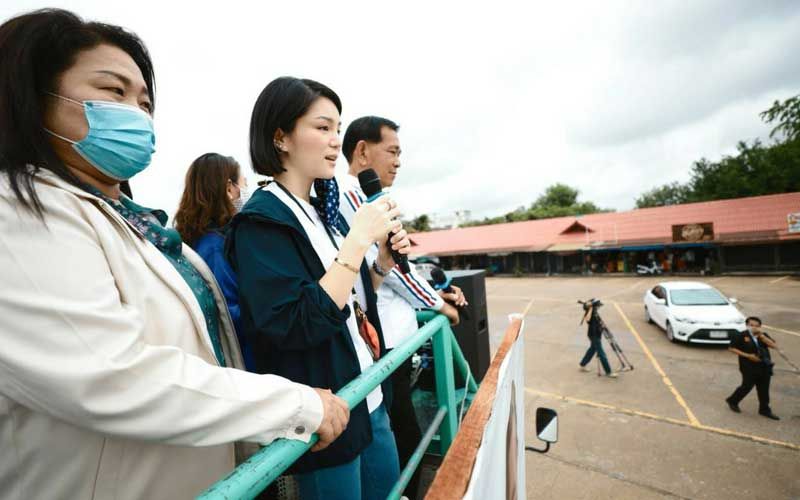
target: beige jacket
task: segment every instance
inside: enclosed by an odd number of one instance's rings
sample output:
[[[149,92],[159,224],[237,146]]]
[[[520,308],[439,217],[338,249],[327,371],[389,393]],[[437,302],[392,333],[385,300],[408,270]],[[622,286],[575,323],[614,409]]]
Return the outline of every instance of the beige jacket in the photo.
[[[103,201],[45,172],[37,173],[36,190],[46,210],[44,223],[19,205],[4,175],[0,175],[0,499],[177,499],[193,497],[234,468],[234,441],[266,443],[281,437],[308,440],[322,420],[322,402],[312,389],[276,376],[254,374],[217,365],[200,307],[187,284],[166,258]],[[222,328],[226,358],[235,366],[243,366],[223,297],[206,265],[185,245],[184,253],[211,283],[223,315]]]

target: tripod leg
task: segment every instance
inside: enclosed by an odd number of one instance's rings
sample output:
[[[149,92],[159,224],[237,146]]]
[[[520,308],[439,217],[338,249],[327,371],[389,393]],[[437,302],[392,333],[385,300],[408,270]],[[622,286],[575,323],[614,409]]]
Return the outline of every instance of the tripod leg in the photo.
[[[615,351],[624,369],[628,369],[633,370],[633,365],[629,361],[627,357],[624,353],[621,347],[616,340],[612,334],[613,343],[615,347]]]
[[[632,370],[634,369],[633,365],[630,363],[627,357],[624,353],[621,353],[622,356],[629,369]]]
[[[608,329],[603,333],[605,333],[608,341],[613,351],[617,357],[621,367],[619,371],[625,370],[627,366],[630,366],[621,348],[612,333]]]
[[[621,366],[620,371],[627,369],[633,370],[633,365],[628,360],[621,347],[617,342],[613,334],[601,319],[602,334],[606,339],[617,357]]]

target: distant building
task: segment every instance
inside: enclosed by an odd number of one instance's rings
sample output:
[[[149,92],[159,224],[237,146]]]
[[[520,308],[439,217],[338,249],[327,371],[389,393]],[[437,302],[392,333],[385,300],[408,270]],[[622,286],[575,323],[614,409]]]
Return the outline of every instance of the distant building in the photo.
[[[471,210],[461,210],[448,213],[439,213],[429,214],[431,228],[436,229],[451,229],[459,227],[463,224],[471,220]]]
[[[415,233],[413,254],[417,255],[438,256],[445,267],[464,268],[488,268],[501,273],[593,273],[634,272],[637,264],[648,264],[654,261],[670,272],[800,272],[800,192],[641,209],[624,212],[604,213]]]

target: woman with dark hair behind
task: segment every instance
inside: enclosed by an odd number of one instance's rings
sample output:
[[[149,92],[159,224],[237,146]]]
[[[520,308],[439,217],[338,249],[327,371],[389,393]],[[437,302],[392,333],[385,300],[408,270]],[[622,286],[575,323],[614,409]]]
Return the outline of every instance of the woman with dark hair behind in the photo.
[[[283,77],[268,83],[256,101],[251,118],[250,137],[251,160],[256,173],[272,177],[275,181],[256,191],[239,214],[234,217],[226,242],[226,253],[238,275],[243,327],[259,373],[272,373],[299,382],[338,391],[372,365],[385,351],[374,291],[395,263],[385,243],[391,230],[397,232],[391,241],[394,249],[406,254],[410,248],[408,236],[396,219],[399,213],[395,202],[387,197],[365,204],[354,214],[350,228],[339,212],[339,196],[334,174],[341,143],[339,136],[341,100],[330,88],[311,80]],[[391,399],[391,379],[387,379],[351,410],[351,419],[342,435],[326,450],[302,456],[289,470],[297,476],[302,499],[385,499],[400,475],[396,446],[386,411]],[[381,250],[372,270],[364,261],[365,252],[377,242]]]
[[[133,199],[132,191],[130,187],[129,181],[124,181],[120,182],[120,189],[121,193],[127,196],[128,198]]]
[[[242,175],[240,167],[234,158],[214,153],[206,153],[194,160],[187,171],[184,190],[174,219],[175,227],[181,235],[184,242],[191,246],[203,259],[212,271],[224,295],[239,341],[246,368],[250,371],[254,369],[251,352],[241,333],[240,311],[237,280],[234,272],[223,254],[225,227],[234,215],[238,212],[249,197],[246,177]]]
[[[13,18],[0,25],[0,321],[0,494],[5,498],[88,498],[101,499],[186,498],[195,496],[231,470],[235,463],[234,441],[268,443],[279,437],[308,440],[317,428],[323,445],[334,440],[346,422],[346,404],[328,393],[272,376],[260,376],[240,370],[243,365],[224,299],[207,265],[182,241],[176,230],[164,227],[165,213],[139,206],[121,192],[121,184],[149,166],[155,143],[153,124],[154,80],[151,59],[139,37],[117,26],[86,21],[65,10],[41,10]]]

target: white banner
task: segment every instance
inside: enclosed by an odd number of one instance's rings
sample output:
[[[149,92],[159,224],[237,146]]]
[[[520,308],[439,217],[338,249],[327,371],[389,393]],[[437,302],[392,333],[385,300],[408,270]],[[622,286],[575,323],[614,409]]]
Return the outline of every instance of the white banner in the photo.
[[[463,498],[472,500],[497,499],[525,499],[525,444],[524,361],[523,322],[518,336],[505,358],[499,369],[496,393],[491,413],[485,427],[481,444],[477,452],[475,463],[466,493]]]

